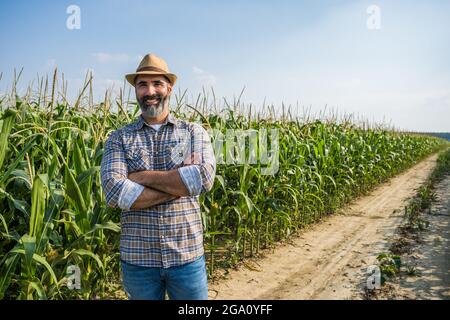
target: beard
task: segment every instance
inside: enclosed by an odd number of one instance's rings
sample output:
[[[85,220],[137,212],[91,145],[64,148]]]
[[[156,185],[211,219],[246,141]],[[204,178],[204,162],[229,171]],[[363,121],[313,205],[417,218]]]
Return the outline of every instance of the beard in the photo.
[[[165,97],[164,97],[160,95],[147,95],[139,99],[140,98],[137,99],[142,113],[145,116],[151,118],[155,118],[163,113],[168,106],[169,102],[169,95]],[[155,104],[151,105],[146,103],[146,102],[151,100],[155,100],[159,101]]]

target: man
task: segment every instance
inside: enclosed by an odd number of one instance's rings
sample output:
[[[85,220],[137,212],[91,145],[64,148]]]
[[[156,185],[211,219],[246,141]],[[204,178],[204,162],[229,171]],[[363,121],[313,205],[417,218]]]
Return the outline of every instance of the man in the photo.
[[[165,61],[153,54],[149,54],[144,57],[135,73],[126,75],[127,81],[135,87],[136,97],[142,113],[137,120],[111,133],[106,142],[101,167],[102,183],[108,206],[122,208],[120,250],[124,288],[130,299],[164,299],[166,290],[170,299],[207,299],[208,291],[203,242],[203,229],[199,201],[200,193],[210,191],[214,182],[216,164],[211,142],[207,132],[199,125],[176,118],[169,110],[169,98],[177,77],[170,72]]]

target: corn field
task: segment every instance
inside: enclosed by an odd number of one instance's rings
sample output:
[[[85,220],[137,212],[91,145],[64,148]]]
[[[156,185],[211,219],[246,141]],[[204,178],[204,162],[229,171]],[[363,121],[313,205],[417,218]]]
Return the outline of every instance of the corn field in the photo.
[[[14,92],[0,99],[0,297],[4,299],[99,299],[116,298],[115,293],[120,287],[119,250],[120,222],[120,210],[107,208],[101,186],[99,169],[105,140],[112,131],[133,121],[139,115],[138,108],[121,95],[115,100],[107,92],[103,102],[94,105],[91,96],[84,97],[85,90],[89,89],[89,81],[74,104],[69,104],[54,86],[47,91],[47,82],[41,81],[36,95],[30,91],[21,98]],[[227,103],[220,111],[214,106],[203,96],[190,105],[179,95],[172,110],[178,117],[202,123],[205,128],[224,133],[229,129],[240,130],[278,129],[279,135],[279,171],[274,175],[263,175],[259,164],[218,164],[214,189],[201,196],[202,217],[208,270],[212,275],[217,268],[230,267],[246,257],[257,255],[260,250],[288,237],[299,229],[328,215],[351,200],[445,146],[445,141],[435,137],[404,133],[376,126],[363,126],[347,121],[307,119],[301,120],[286,113],[277,118],[274,108],[265,115],[246,115],[238,110],[241,102]],[[81,287],[78,291],[67,288],[68,268],[73,265],[80,267]]]

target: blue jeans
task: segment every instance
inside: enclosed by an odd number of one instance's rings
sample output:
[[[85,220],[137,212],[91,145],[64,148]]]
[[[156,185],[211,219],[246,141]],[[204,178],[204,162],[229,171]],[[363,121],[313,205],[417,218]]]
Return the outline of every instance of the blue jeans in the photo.
[[[208,288],[206,267],[204,255],[194,261],[180,266],[167,268],[161,268],[143,267],[131,264],[121,261],[122,266],[123,286],[130,300],[164,300],[166,289],[169,298],[172,300],[208,300]]]

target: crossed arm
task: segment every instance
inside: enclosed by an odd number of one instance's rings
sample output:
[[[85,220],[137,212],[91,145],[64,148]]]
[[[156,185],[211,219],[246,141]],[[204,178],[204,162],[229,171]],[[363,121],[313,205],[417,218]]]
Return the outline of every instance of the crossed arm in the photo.
[[[174,170],[164,171],[153,171],[149,170],[129,173],[123,151],[123,145],[118,131],[112,133],[107,140],[101,166],[102,185],[106,195],[106,203],[112,207],[119,207],[125,210],[147,208],[184,196],[196,196],[211,189],[214,181],[216,164],[214,155],[209,137],[205,130],[200,127],[197,131],[191,156],[193,160],[189,164]]]
[[[184,196],[188,196],[189,192],[181,178],[178,170],[162,171],[152,171],[149,170],[145,171],[133,172],[128,175],[128,179],[140,185],[144,186],[144,189],[131,207],[133,209],[147,208],[158,204]]]

